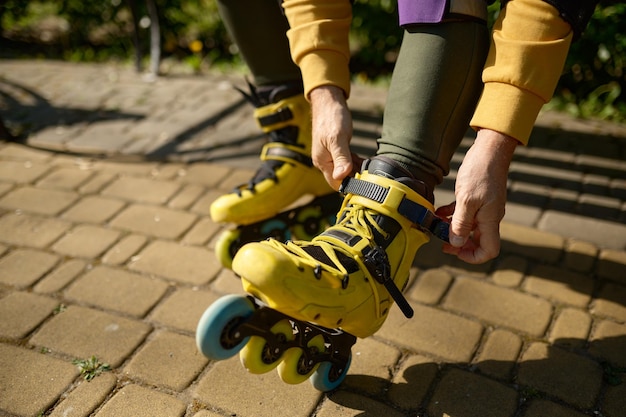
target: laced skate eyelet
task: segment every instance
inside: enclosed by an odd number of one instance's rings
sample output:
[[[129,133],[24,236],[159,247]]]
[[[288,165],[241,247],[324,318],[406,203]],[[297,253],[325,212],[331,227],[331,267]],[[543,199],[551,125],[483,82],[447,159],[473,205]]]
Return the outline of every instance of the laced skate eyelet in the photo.
[[[349,281],[349,275],[347,274],[343,276],[342,283],[342,289],[346,290],[345,289],[347,288]]]
[[[322,270],[321,265],[318,264],[313,270],[314,274],[316,279],[319,280],[321,279],[321,274]]]

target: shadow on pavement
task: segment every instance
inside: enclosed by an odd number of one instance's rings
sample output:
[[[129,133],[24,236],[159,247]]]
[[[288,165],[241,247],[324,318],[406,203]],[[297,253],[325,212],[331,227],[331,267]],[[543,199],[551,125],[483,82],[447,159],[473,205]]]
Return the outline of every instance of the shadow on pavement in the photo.
[[[350,415],[362,417],[379,417],[380,410],[366,400],[364,396],[383,403],[394,404],[402,409],[407,416],[436,417],[504,417],[534,415],[590,416],[621,417],[626,401],[624,397],[626,378],[626,336],[596,338],[590,341],[574,338],[559,339],[550,344],[540,341],[527,341],[527,345],[519,354],[518,361],[490,360],[478,360],[471,363],[460,363],[424,361],[416,365],[403,366],[409,356],[403,356],[393,382],[377,377],[362,375],[348,375],[340,389],[329,395],[330,401],[359,413]],[[539,406],[542,414],[530,414],[530,410]],[[376,394],[371,392],[371,387],[378,387]]]

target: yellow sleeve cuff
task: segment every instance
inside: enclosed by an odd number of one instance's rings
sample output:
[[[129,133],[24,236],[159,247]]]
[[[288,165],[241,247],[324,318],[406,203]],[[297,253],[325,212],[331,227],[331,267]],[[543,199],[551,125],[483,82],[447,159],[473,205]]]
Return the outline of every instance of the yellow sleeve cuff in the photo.
[[[572,27],[562,19],[555,8],[543,0],[509,0],[494,25],[491,45],[483,73],[484,90],[471,123],[473,128],[488,128],[513,137],[522,143],[527,144],[533,125],[543,104],[550,100],[559,79],[572,39]]]
[[[538,114],[544,103],[544,99],[534,94],[510,84],[493,82],[485,85],[482,96],[470,124],[473,129],[486,128],[511,136],[526,146]]]
[[[314,88],[326,85],[334,85],[344,90],[347,99],[350,93],[350,75],[348,61],[344,55],[330,50],[318,50],[302,57],[299,63],[304,82],[305,97],[308,98],[309,94]]]

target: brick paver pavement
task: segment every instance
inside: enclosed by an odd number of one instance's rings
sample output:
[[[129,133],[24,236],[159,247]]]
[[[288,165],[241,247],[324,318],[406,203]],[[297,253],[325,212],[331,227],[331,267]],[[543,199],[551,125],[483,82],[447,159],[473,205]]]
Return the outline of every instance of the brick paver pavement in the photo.
[[[262,138],[251,118],[251,109],[229,85],[242,82],[242,76],[213,74],[204,76],[171,75],[148,84],[126,67],[27,61],[0,61],[0,102],[3,119],[12,131],[20,133],[25,143],[0,142],[0,416],[193,417],[241,416],[334,417],[352,416],[505,417],[624,417],[626,399],[626,127],[547,113],[540,117],[529,147],[519,149],[511,169],[507,215],[502,226],[503,245],[500,257],[484,265],[470,266],[441,253],[438,242],[431,242],[417,255],[407,296],[417,314],[407,321],[396,308],[378,334],[356,343],[350,373],[339,390],[324,396],[307,384],[284,385],[275,373],[248,375],[236,358],[215,363],[196,352],[193,329],[205,308],[223,294],[242,291],[235,276],[217,263],[213,246],[224,226],[211,222],[207,211],[213,198],[248,178],[255,167]],[[385,94],[382,88],[355,86],[352,102],[355,124],[354,149],[365,155],[373,150]],[[110,367],[87,381],[74,361],[95,358]],[[450,201],[458,154],[450,177],[436,196],[440,204]],[[460,152],[472,142],[467,138]]]

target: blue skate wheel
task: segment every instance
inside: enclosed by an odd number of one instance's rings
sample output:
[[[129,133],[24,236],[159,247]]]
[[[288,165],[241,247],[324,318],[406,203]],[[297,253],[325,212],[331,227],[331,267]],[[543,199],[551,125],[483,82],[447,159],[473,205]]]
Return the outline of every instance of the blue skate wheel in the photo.
[[[330,362],[322,362],[310,378],[310,381],[314,388],[322,392],[328,392],[334,390],[342,383],[346,376],[351,363],[351,354],[342,370],[337,369],[336,365]]]
[[[242,338],[237,330],[238,326],[254,313],[255,309],[251,301],[244,296],[238,295],[227,295],[216,300],[203,314],[198,323],[196,333],[196,343],[199,351],[208,358],[214,360],[222,360],[227,359],[239,352],[248,341],[249,337]]]
[[[281,242],[283,242],[291,238],[291,234],[288,228],[288,224],[283,221],[277,219],[273,219],[268,221],[263,224],[260,231],[261,235],[266,238],[269,237],[273,238]]]

